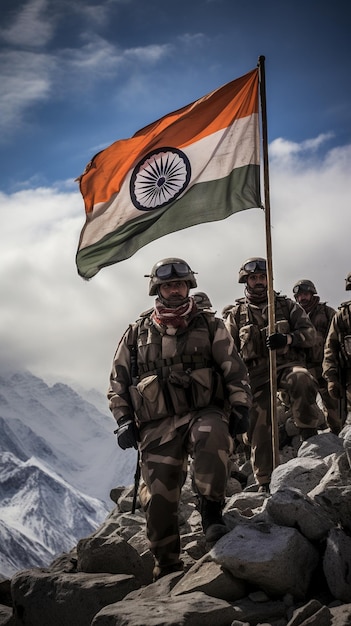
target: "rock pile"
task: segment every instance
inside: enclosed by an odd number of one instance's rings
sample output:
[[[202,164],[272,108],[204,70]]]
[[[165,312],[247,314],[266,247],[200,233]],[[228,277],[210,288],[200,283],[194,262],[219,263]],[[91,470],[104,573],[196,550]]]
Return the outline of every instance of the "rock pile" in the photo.
[[[273,471],[270,494],[257,493],[248,461],[234,467],[229,484],[224,516],[229,532],[212,547],[205,545],[200,518],[189,482],[184,486],[180,508],[181,537],[184,572],[174,572],[152,584],[153,560],[147,546],[144,515],[139,506],[132,515],[133,486],[116,488],[110,495],[117,505],[100,528],[92,535],[79,541],[75,549],[55,560],[49,568],[20,571],[11,580],[0,582],[0,625],[51,626],[214,626],[351,626],[351,426],[345,426],[339,437],[325,430],[301,444],[289,459],[289,452],[282,450],[282,463]]]

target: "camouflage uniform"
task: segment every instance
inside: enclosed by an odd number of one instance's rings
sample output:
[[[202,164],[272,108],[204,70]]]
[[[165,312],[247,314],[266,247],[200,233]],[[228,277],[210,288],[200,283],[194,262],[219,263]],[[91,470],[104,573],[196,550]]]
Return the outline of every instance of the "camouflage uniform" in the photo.
[[[323,375],[328,384],[330,383],[341,384],[341,395],[343,395],[346,388],[346,414],[351,412],[351,300],[340,305],[332,320],[326,340],[324,350],[324,357],[322,365]],[[344,421],[346,415],[344,415],[342,421]]]
[[[318,302],[308,315],[317,332],[315,344],[306,350],[306,354],[307,368],[318,382],[319,392],[323,401],[327,414],[327,421],[330,428],[335,433],[339,433],[341,423],[338,406],[338,402],[329,395],[326,381],[323,377],[322,372],[322,365],[324,354],[324,345],[332,319],[336,311],[325,303]]]
[[[199,495],[215,501],[224,501],[228,470],[228,459],[232,451],[233,443],[228,431],[228,417],[234,405],[251,406],[251,393],[246,369],[223,322],[212,313],[198,310],[185,329],[178,328],[174,335],[162,334],[150,318],[151,312],[146,312],[136,324],[131,325],[122,338],[115,355],[108,394],[111,410],[116,420],[134,413],[139,431],[139,444],[142,477],[147,487],[146,519],[148,540],[157,566],[164,569],[179,563],[180,543],[177,512],[181,491],[186,475],[189,454],[193,456],[195,489]],[[132,380],[131,346],[136,343],[137,347],[136,357],[138,378]]]
[[[271,399],[269,377],[269,353],[266,344],[268,329],[268,309],[267,300],[259,305],[251,304],[244,298],[240,298],[232,308],[226,307],[222,313],[226,318],[225,324],[233,337],[237,348],[248,369],[253,396],[253,406],[250,412],[250,428],[248,435],[250,441],[252,463],[257,482],[261,485],[269,484],[273,465],[271,430]],[[295,424],[301,429],[314,429],[321,420],[321,412],[316,403],[317,385],[316,381],[306,368],[306,358],[305,349],[314,345],[316,332],[304,309],[290,299],[275,293],[275,310],[276,332],[291,335],[293,342],[276,351],[277,377],[277,388],[286,392],[288,395]]]

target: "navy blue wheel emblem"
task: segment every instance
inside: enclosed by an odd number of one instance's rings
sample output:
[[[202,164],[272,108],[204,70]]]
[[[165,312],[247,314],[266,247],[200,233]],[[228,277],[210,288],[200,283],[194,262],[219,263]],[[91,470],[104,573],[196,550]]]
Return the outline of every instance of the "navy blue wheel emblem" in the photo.
[[[180,150],[176,148],[163,147],[155,151],[148,153],[135,167],[131,177],[130,186],[130,191],[131,199],[135,207],[141,210],[147,211],[163,207],[172,202],[180,196],[189,184],[191,173],[191,168],[189,160],[185,154]]]

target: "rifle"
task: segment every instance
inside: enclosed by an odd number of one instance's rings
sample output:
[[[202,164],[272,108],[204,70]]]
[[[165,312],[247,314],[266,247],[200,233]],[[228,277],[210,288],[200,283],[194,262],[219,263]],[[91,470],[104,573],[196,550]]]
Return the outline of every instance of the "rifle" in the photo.
[[[137,346],[135,341],[129,346],[131,358],[131,377],[133,386],[138,384],[139,378],[137,359]],[[132,508],[131,512],[134,514],[136,509],[136,503],[139,486],[140,480],[141,471],[140,462],[140,453],[138,448],[137,460],[135,472],[134,477],[134,491],[133,495]]]
[[[347,402],[346,385],[346,381],[345,368],[339,367],[339,380],[341,385],[342,391],[342,395],[338,403],[340,423],[342,429],[344,425],[347,417]]]
[[[138,493],[140,478],[141,473],[140,460],[140,453],[138,449],[136,468],[134,478],[134,490],[133,497],[131,513],[134,514],[136,509],[136,502]]]

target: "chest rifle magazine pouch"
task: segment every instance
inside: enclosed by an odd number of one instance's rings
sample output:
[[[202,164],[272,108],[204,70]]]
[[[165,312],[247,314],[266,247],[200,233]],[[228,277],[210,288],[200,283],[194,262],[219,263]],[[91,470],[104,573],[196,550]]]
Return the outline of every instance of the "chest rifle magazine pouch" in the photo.
[[[129,391],[135,412],[140,422],[145,422],[163,418],[169,415],[169,413],[162,385],[157,375],[149,375],[144,378],[135,386],[130,386]]]
[[[264,344],[262,340],[260,328],[254,324],[248,324],[239,328],[240,351],[241,357],[245,362],[249,360],[254,359],[260,358],[265,355]]]

